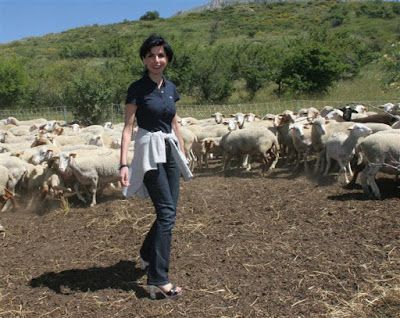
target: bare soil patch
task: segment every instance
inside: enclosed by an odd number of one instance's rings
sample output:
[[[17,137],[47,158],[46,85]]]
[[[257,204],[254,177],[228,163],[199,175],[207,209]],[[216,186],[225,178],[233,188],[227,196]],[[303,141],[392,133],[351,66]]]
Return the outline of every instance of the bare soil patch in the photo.
[[[170,278],[184,288],[184,296],[176,301],[150,300],[145,289],[145,274],[140,271],[137,261],[138,250],[145,234],[154,219],[151,202],[137,199],[126,200],[115,190],[105,193],[95,208],[86,208],[72,202],[69,209],[7,212],[1,215],[1,223],[7,230],[0,237],[0,317],[286,317],[364,317],[400,317],[400,243],[399,208],[400,198],[398,186],[391,177],[379,179],[379,185],[384,191],[383,201],[367,200],[360,189],[344,189],[331,179],[311,180],[302,175],[293,175],[282,169],[278,169],[263,178],[256,172],[231,173],[226,177],[214,170],[204,172],[188,183],[182,182],[178,217],[174,232]]]

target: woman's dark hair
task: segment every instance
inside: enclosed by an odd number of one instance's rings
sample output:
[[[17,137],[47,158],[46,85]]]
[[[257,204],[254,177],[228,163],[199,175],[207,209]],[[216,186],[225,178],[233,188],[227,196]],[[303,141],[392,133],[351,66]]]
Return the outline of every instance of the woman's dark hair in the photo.
[[[173,51],[169,44],[168,43],[164,38],[158,35],[154,34],[152,34],[145,40],[141,46],[139,51],[140,55],[140,58],[143,60],[148,53],[150,52],[153,47],[158,46],[163,46],[166,55],[168,59],[168,62],[171,62],[173,58]]]

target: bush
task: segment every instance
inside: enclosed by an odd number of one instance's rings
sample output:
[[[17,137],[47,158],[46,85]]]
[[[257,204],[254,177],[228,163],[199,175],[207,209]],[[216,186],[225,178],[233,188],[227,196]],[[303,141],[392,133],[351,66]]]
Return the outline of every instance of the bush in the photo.
[[[194,71],[192,78],[192,84],[194,87],[194,94],[199,102],[218,103],[225,101],[229,97],[230,97],[234,89],[233,85],[232,70],[232,58],[233,52],[231,52],[229,47],[221,45],[211,49],[204,49],[199,51],[193,67]]]
[[[320,94],[325,93],[334,82],[339,79],[343,70],[343,66],[340,61],[334,53],[322,45],[317,43],[301,43],[291,47],[283,62],[282,66],[275,80],[279,87],[278,94],[288,91],[294,93],[295,95],[304,93],[309,94]]]
[[[144,15],[140,17],[140,20],[147,21],[152,20],[156,20],[160,18],[160,16],[158,12],[159,11],[147,11]]]
[[[66,89],[64,100],[65,104],[73,109],[74,118],[83,122],[88,125],[97,124],[102,124],[110,118],[111,106],[113,102],[114,93],[109,82],[98,74],[84,71],[73,79]]]
[[[11,59],[0,59],[0,107],[3,108],[10,107],[17,104],[23,97],[27,86],[27,77],[25,71],[21,62],[15,58]]]

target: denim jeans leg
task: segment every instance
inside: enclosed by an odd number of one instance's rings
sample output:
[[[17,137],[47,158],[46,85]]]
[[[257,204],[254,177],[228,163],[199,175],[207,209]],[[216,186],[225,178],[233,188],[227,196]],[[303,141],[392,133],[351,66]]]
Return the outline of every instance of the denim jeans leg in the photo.
[[[144,241],[140,252],[143,259],[149,261],[148,278],[148,284],[161,285],[169,283],[168,275],[172,230],[175,223],[176,213],[176,208],[179,190],[179,179],[180,173],[178,167],[169,151],[167,151],[167,163],[163,164],[159,164],[157,170],[152,170],[147,172],[144,178],[144,182],[156,211],[156,219],[151,228]]]

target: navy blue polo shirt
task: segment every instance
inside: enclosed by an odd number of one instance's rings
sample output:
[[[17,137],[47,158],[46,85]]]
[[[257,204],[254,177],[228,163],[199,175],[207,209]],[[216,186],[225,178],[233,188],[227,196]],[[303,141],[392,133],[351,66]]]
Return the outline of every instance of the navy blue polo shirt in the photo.
[[[127,94],[126,103],[134,104],[137,105],[136,117],[138,126],[151,132],[161,131],[165,133],[171,133],[172,130],[171,123],[176,113],[175,102],[180,99],[179,95],[174,84],[164,78],[162,86],[158,88],[156,83],[150,79],[149,75],[144,75],[143,77],[129,86]]]

